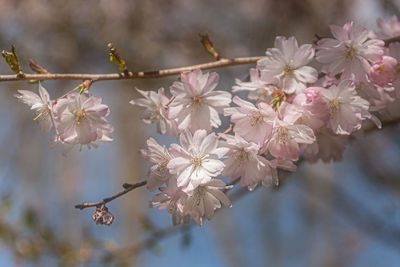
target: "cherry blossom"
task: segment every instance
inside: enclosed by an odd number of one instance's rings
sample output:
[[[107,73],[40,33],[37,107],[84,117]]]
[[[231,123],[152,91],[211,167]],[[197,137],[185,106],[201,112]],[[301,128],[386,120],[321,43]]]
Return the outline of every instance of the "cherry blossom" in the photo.
[[[286,160],[298,160],[300,148],[299,144],[309,144],[313,143],[316,139],[313,130],[309,127],[303,124],[296,124],[302,113],[293,105],[289,104],[285,102],[281,107],[281,111],[282,119],[278,117],[275,119],[274,124],[272,135],[267,144],[267,148],[270,153],[275,157],[279,159]]]
[[[221,180],[217,179],[213,179],[209,181],[201,184],[193,190],[187,199],[186,203],[183,210],[183,214],[189,214],[194,220],[197,223],[201,226],[202,224],[202,217],[205,216],[208,220],[212,219],[215,210],[221,207],[221,203],[226,207],[233,207],[229,198],[220,190],[233,188],[232,186],[228,186]]]
[[[284,90],[285,93],[290,94],[296,92],[301,92],[306,88],[306,84],[315,82],[317,79],[317,70],[312,67],[307,66],[313,58],[315,52],[311,44],[304,44],[299,47],[296,38],[292,37],[288,39],[279,35],[275,40],[275,48],[269,48],[266,53],[266,57],[257,62],[257,68],[258,68],[277,82],[279,87]]]
[[[162,134],[168,133],[168,135],[172,135],[177,136],[177,124],[175,120],[168,119],[168,110],[167,106],[170,100],[164,93],[164,88],[159,88],[158,92],[150,91],[144,91],[136,89],[145,98],[134,99],[129,102],[130,104],[145,107],[146,109],[142,116],[142,119],[146,124],[157,123],[158,132]]]
[[[380,86],[384,86],[387,85],[391,83],[395,80],[396,76],[396,71],[395,67],[397,66],[397,61],[395,58],[387,56],[383,56],[382,60],[378,62],[377,62],[371,67],[369,75],[370,81]]]
[[[250,82],[245,82],[238,79],[235,80],[236,84],[232,89],[233,92],[244,91],[249,91],[248,99],[257,101],[261,100],[267,102],[271,101],[272,97],[271,96],[276,87],[271,79],[269,75],[265,75],[265,71],[261,71],[256,68],[251,68],[249,72],[250,72]]]
[[[251,141],[260,145],[262,145],[265,141],[271,134],[273,122],[275,118],[276,114],[272,107],[264,102],[259,102],[256,107],[251,103],[240,98],[235,96],[232,101],[240,107],[232,107],[224,109],[224,116],[231,116],[231,120],[234,124],[234,132],[240,135],[248,141]]]
[[[337,85],[333,85],[327,90],[322,91],[323,98],[326,102],[329,108],[330,114],[330,118],[328,122],[328,127],[336,134],[350,135],[352,132],[361,128],[361,123],[364,119],[372,117],[368,111],[370,103],[356,94],[354,82],[348,80],[344,80]]]
[[[231,94],[223,91],[214,91],[214,90],[218,84],[219,78],[218,74],[214,72],[203,74],[201,70],[196,70],[191,72],[186,72],[181,74],[181,82],[174,82],[170,89],[171,93],[175,98],[169,107],[169,118],[178,120],[178,127],[180,131],[189,130],[193,133],[199,129],[205,129],[206,131],[210,131],[212,127],[217,128],[222,124],[218,114],[223,112],[223,108],[228,107],[231,101]]]
[[[151,162],[157,164],[150,168],[147,178],[147,187],[150,191],[154,191],[170,179],[173,176],[169,172],[167,165],[172,158],[167,148],[158,144],[156,140],[150,137],[147,141],[147,149],[140,150],[143,157]]]
[[[183,187],[190,191],[195,188],[200,184],[204,183],[221,174],[225,166],[223,162],[220,159],[227,153],[227,148],[219,147],[219,143],[215,133],[207,134],[206,130],[197,130],[193,135],[188,131],[180,135],[180,145],[176,144],[171,145],[170,153],[174,158],[171,159],[167,165],[167,167],[171,173],[177,175],[177,183],[179,187]]]
[[[276,168],[272,163],[262,156],[258,154],[260,146],[252,142],[248,142],[240,136],[236,134],[235,136],[227,135],[221,135],[226,141],[226,146],[230,149],[227,154],[227,158],[224,162],[226,166],[222,174],[224,176],[231,177],[232,182],[240,178],[239,186],[248,187],[249,190],[253,190],[261,182],[265,187],[273,184],[277,185],[278,183]]]
[[[152,201],[150,201],[149,206],[152,207],[158,207],[159,210],[163,210],[166,209],[172,216],[172,221],[173,225],[177,225],[183,222],[188,223],[189,221],[189,216],[184,214],[183,211],[185,205],[188,197],[188,195],[184,192],[177,186],[176,179],[170,179],[166,187],[161,187],[160,189],[161,193],[157,194],[152,197]]]
[[[352,22],[346,24],[342,27],[331,25],[331,31],[335,39],[329,38],[324,38],[318,41],[318,45],[317,49],[316,58],[320,63],[324,64],[322,71],[332,76],[342,73],[342,79],[354,79],[355,82],[367,81],[367,74],[371,68],[371,63],[376,62],[381,60],[384,53],[384,43],[382,40],[374,39],[369,39],[369,31],[361,25],[357,25]]]
[[[46,133],[50,131],[53,125],[52,104],[49,94],[45,88],[39,82],[39,95],[30,91],[26,90],[18,90],[18,94],[14,95],[18,100],[27,105],[35,112],[36,116],[33,120],[37,121],[42,132]]]
[[[109,135],[113,130],[113,126],[108,123],[105,117],[109,115],[109,107],[101,103],[101,97],[93,96],[86,92],[80,94],[75,92],[71,92],[64,98],[58,100],[54,107],[55,118],[57,122],[58,136],[59,140],[68,144],[75,144],[88,145],[95,141],[102,141],[107,140],[111,137]]]

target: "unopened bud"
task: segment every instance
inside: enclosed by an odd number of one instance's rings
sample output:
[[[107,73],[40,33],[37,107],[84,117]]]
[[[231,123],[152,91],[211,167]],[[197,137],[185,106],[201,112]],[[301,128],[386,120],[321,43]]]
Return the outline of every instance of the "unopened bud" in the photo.
[[[125,62],[122,58],[120,54],[116,48],[114,47],[112,43],[109,43],[108,45],[109,51],[110,61],[116,64],[120,70],[124,72],[124,74],[128,75],[128,70]]]
[[[15,48],[12,44],[11,48],[11,52],[6,51],[4,50],[1,52],[3,57],[11,69],[16,73],[19,78],[24,77],[24,74],[20,66],[16,52]]]
[[[38,64],[31,59],[30,58],[30,62],[29,65],[31,69],[35,72],[39,74],[50,74],[50,72],[49,71]]]
[[[201,42],[207,51],[208,52],[217,60],[221,59],[213,44],[207,32],[205,35],[199,34],[201,38]]]

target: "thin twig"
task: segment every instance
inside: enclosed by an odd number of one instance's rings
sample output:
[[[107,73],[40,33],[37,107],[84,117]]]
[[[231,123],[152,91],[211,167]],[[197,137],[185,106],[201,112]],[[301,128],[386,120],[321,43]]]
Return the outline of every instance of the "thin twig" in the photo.
[[[105,197],[102,201],[87,203],[82,203],[74,206],[76,208],[81,210],[89,207],[95,207],[99,206],[104,205],[109,202],[133,190],[134,189],[141,187],[147,184],[147,181],[144,181],[133,184],[126,184],[128,183],[123,184],[124,190],[110,197],[106,198]]]
[[[60,73],[44,74],[27,74],[23,77],[17,77],[17,75],[0,75],[0,81],[9,81],[32,80],[92,80],[93,82],[103,80],[111,80],[132,79],[153,78],[157,78],[167,76],[176,75],[186,71],[190,71],[198,69],[202,69],[202,70],[214,68],[218,68],[236,65],[254,63],[264,57],[260,56],[257,56],[255,57],[243,57],[228,59],[229,58],[224,58],[217,61],[176,68],[164,69],[155,71],[139,72],[128,72],[127,74],[121,73],[99,74],[64,74]]]

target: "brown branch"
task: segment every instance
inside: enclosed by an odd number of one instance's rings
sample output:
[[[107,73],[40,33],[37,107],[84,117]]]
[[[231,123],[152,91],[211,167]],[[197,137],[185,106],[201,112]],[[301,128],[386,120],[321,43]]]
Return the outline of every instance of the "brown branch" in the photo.
[[[207,69],[218,68],[236,65],[254,63],[264,57],[260,56],[257,56],[255,57],[242,57],[229,59],[225,58],[216,61],[205,63],[182,67],[176,68],[164,69],[155,71],[139,72],[128,72],[127,74],[121,73],[99,74],[63,74],[59,73],[45,74],[27,74],[23,77],[19,77],[16,75],[0,75],[0,81],[9,81],[32,80],[90,80],[94,81],[107,80],[135,79],[152,78],[156,78],[180,74],[181,73],[186,71],[190,71],[198,69],[202,69],[203,70]]]
[[[147,184],[147,181],[144,181],[133,184],[126,184],[128,183],[123,184],[123,188],[125,188],[124,190],[110,197],[106,198],[105,197],[102,201],[87,203],[85,202],[74,206],[76,208],[81,210],[90,207],[95,207],[99,206],[104,205],[109,202],[121,196],[122,196],[131,191],[134,189],[141,187]]]
[[[396,42],[400,42],[400,36],[396,36],[398,37],[394,37],[389,39],[384,40],[386,46],[387,46],[391,43]]]

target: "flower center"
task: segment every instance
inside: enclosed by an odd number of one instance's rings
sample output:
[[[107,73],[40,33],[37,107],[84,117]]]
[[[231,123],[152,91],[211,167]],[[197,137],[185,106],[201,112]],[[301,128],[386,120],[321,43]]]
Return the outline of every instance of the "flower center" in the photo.
[[[330,113],[331,117],[335,115],[334,114],[339,110],[340,105],[340,101],[336,98],[331,100],[330,99],[329,105]]]
[[[284,68],[284,75],[289,75],[293,74],[294,68],[292,66],[288,65],[287,64]]]
[[[251,115],[251,126],[255,126],[258,123],[262,123],[263,121],[264,116],[263,115],[260,111],[256,111],[258,112],[253,112]]]
[[[49,114],[50,112],[50,110],[48,106],[47,105],[43,105],[36,113],[37,115],[33,120],[35,121],[39,119],[39,120],[43,118],[42,116],[44,115],[45,116]]]
[[[85,117],[86,115],[85,111],[82,109],[78,109],[80,110],[75,111],[74,115],[77,120],[77,122],[75,123],[80,124]]]
[[[192,165],[193,163],[196,167],[201,166],[202,162],[202,159],[198,157],[194,157],[192,160]]]
[[[350,60],[354,58],[356,55],[356,49],[355,51],[354,47],[349,47],[346,51],[345,57],[346,59],[350,59]]]
[[[235,156],[235,158],[239,161],[238,163],[238,167],[240,167],[241,163],[248,160],[249,159],[248,152],[247,152],[243,149],[241,149]]]
[[[278,130],[278,138],[281,143],[286,144],[289,140],[289,136],[288,129],[286,127],[282,126],[280,126]]]
[[[192,99],[192,103],[194,104],[201,105],[202,104],[202,100],[200,96],[193,96]]]

